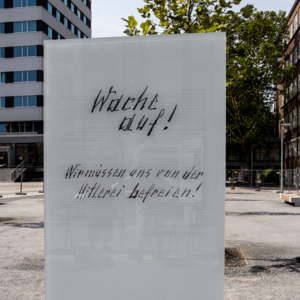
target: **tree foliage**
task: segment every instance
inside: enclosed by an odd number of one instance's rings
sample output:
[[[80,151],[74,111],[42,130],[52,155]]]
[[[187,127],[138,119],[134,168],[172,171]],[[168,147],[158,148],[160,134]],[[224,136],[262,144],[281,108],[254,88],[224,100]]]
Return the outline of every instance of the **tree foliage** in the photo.
[[[140,24],[140,30],[134,15],[122,20],[126,21],[126,29],[124,33],[131,36],[144,35],[198,33],[222,31],[227,33],[227,94],[226,98],[227,120],[227,140],[241,145],[247,160],[247,164],[249,168],[251,159],[250,152],[250,144],[257,143],[261,147],[266,145],[266,139],[274,134],[275,122],[273,107],[278,89],[278,85],[289,80],[293,71],[293,67],[283,68],[285,53],[287,49],[288,27],[288,20],[284,12],[257,12],[252,5],[247,5],[236,12],[231,9],[234,5],[239,4],[241,0],[228,1],[224,0],[143,0],[147,5],[137,10],[146,21]]]
[[[226,98],[227,122],[227,140],[237,143],[241,145],[246,156],[247,164],[250,168],[251,155],[250,157],[250,144],[257,143],[262,147],[266,146],[267,138],[274,136],[274,130],[276,127],[276,113],[274,117],[273,104],[277,99],[278,85],[290,79],[293,71],[293,67],[283,68],[283,58],[287,49],[287,45],[284,41],[287,39],[288,31],[287,19],[284,12],[255,12],[246,20],[237,15],[233,16],[228,24],[226,31],[227,35],[227,94]]]
[[[138,9],[138,11],[142,17],[146,20],[140,24],[140,30],[138,27],[138,23],[134,17],[129,15],[128,19],[122,18],[126,23],[127,29],[123,32],[131,36],[135,35],[170,34],[211,32],[225,30],[226,20],[231,13],[235,14],[231,9],[233,5],[239,4],[242,0],[232,0],[228,1],[224,0],[143,0],[147,4],[143,7]],[[247,6],[242,8],[240,13],[245,17],[250,16],[252,12],[252,6]]]

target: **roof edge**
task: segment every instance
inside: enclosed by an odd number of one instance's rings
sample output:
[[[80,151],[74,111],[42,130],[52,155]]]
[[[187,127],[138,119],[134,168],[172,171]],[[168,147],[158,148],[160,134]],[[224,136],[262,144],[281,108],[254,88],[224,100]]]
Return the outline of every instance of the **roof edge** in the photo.
[[[295,9],[295,8],[299,2],[300,0],[296,0],[293,5],[288,15],[289,20],[290,19],[292,14],[293,14],[293,13]]]

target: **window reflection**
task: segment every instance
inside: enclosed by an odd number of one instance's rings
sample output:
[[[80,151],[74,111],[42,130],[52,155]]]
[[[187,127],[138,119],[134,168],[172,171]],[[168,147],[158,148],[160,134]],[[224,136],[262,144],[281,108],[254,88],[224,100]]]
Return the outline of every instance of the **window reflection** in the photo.
[[[25,161],[26,165],[29,166],[43,166],[43,143],[25,143],[23,144],[16,144],[16,163],[18,164],[22,162],[23,161]]]

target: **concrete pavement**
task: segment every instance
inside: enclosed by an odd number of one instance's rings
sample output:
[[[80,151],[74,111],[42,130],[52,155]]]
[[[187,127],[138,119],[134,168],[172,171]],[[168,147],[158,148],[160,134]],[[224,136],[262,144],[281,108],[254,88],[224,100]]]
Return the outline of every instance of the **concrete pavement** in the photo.
[[[247,261],[247,266],[240,268],[225,268],[225,299],[231,300],[258,299],[293,300],[300,299],[300,264],[296,262],[296,257],[300,255],[300,208],[291,206],[279,199],[279,195],[271,191],[255,192],[249,189],[237,188],[233,190],[226,188],[226,246],[237,247],[243,252]],[[29,299],[40,300],[44,299],[44,262],[43,195],[37,192],[42,189],[42,183],[24,183],[24,189],[29,193],[37,193],[15,198],[14,193],[17,189],[16,184],[0,183],[0,191],[5,193],[4,198],[0,198],[0,218],[11,218],[15,220],[0,223],[0,299],[11,300],[21,300]]]

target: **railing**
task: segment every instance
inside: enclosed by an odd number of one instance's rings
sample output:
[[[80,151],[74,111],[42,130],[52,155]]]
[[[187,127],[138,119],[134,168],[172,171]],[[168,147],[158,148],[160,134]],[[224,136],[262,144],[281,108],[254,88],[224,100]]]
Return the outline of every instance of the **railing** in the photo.
[[[2,178],[0,178],[2,181],[4,178],[4,171],[6,164],[2,164],[4,165],[0,165],[0,169],[2,169]],[[2,197],[1,194],[0,197]]]
[[[272,188],[279,191],[280,190],[281,174],[281,170],[274,170],[270,168],[265,170],[250,170],[226,169],[226,186],[234,188],[235,187],[252,187],[253,189],[268,188]],[[300,169],[299,168],[295,169],[287,169],[283,171],[283,189],[287,192],[294,191],[292,192],[298,194],[300,187]]]
[[[11,179],[12,181],[16,181],[26,170],[25,168],[24,170],[25,161],[24,161],[18,165],[11,173]]]

